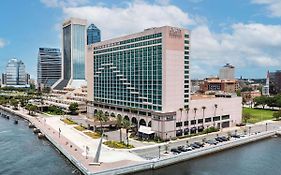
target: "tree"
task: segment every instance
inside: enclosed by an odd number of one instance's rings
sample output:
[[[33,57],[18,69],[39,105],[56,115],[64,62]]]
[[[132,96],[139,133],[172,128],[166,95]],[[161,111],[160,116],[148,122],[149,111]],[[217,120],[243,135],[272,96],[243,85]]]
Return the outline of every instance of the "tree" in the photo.
[[[123,121],[123,126],[126,130],[126,135],[127,143],[127,147],[129,145],[129,141],[128,132],[131,127],[131,122],[129,120],[125,119]]]
[[[205,123],[205,113],[206,107],[204,106],[202,107],[203,113],[203,126]]]
[[[107,122],[109,120],[108,116],[106,116],[100,109],[95,115],[96,119],[100,122],[101,128],[101,134],[103,131],[103,123]]]
[[[72,102],[69,106],[69,109],[72,115],[78,114],[77,113],[78,107],[78,103],[74,102],[73,104]]]
[[[32,104],[27,104],[26,107],[27,111],[28,109],[28,114],[31,115],[31,108]]]
[[[11,100],[11,105],[12,105],[14,110],[18,110],[18,104],[19,104],[18,100],[14,99]]]
[[[279,119],[281,116],[281,110],[278,111],[273,113],[273,117],[277,120],[279,120]]]
[[[117,127],[119,128],[120,134],[120,142],[122,142],[122,129],[121,131],[123,122],[123,118],[119,113],[117,116]]]
[[[180,121],[181,123],[182,121],[182,114],[183,108],[179,108],[180,112],[181,112]],[[181,124],[180,126],[182,126]]]
[[[244,122],[244,123],[248,123],[247,122],[252,116],[249,112],[245,112],[242,114],[242,118]]]
[[[38,110],[38,107],[36,105],[32,105],[30,109],[31,111],[31,115],[34,115],[34,112]]]
[[[263,110],[264,108],[267,103],[267,97],[265,96],[262,96],[254,98],[255,106],[263,105],[262,106]]]

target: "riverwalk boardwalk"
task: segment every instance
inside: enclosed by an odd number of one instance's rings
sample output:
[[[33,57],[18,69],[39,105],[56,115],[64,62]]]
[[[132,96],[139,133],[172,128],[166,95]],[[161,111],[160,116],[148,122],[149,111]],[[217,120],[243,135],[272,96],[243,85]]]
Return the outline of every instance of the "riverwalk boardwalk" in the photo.
[[[83,173],[89,175],[93,174],[102,175],[119,174],[134,173],[134,172],[158,168],[186,160],[212,153],[251,142],[269,137],[274,135],[280,131],[280,124],[278,125],[272,124],[265,129],[264,125],[250,126],[253,133],[239,139],[232,139],[226,142],[211,146],[206,146],[202,148],[176,155],[170,154],[165,154],[165,145],[169,144],[170,148],[185,144],[186,140],[183,139],[166,143],[151,145],[128,150],[112,149],[102,144],[100,158],[100,165],[94,165],[94,158],[99,145],[100,139],[93,139],[61,121],[59,117],[46,117],[40,114],[36,117],[29,116],[26,110],[22,109],[15,111],[9,108],[0,106],[0,112],[12,115],[16,115],[26,119],[32,123],[44,133],[48,140],[59,150]],[[208,137],[213,137],[218,134],[209,134]],[[147,158],[148,155],[158,155],[151,158]],[[220,135],[227,134],[225,133],[220,133]],[[198,139],[202,139],[202,137],[197,137]]]

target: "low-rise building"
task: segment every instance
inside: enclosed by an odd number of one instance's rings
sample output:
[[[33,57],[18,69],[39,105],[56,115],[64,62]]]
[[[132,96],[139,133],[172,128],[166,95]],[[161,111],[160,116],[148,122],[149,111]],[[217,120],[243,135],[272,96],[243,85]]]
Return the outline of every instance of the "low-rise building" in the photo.
[[[254,98],[259,97],[261,96],[261,92],[258,90],[254,90],[256,91],[247,91],[241,92],[241,96],[243,100],[243,102],[247,103],[249,102],[253,102]]]
[[[200,85],[200,89],[202,92],[215,91],[219,91],[229,93],[235,93],[238,89],[238,81],[234,79],[232,80],[224,80],[220,79],[217,77],[209,77],[211,78],[206,78],[202,84]]]

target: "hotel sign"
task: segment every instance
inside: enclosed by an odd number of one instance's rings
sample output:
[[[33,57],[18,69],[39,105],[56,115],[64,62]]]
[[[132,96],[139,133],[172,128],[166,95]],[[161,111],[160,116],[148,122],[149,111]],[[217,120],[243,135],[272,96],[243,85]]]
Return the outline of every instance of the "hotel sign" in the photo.
[[[177,28],[170,28],[169,35],[170,37],[175,38],[182,38],[182,34],[181,29]]]

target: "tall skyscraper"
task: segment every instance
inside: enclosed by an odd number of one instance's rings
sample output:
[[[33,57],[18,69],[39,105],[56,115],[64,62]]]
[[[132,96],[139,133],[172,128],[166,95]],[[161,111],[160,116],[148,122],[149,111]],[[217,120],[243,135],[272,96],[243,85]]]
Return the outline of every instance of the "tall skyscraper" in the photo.
[[[62,78],[58,82],[53,85],[53,88],[58,89],[62,89],[65,87],[77,88],[82,85],[86,85],[85,74],[85,69],[86,35],[86,29],[87,21],[82,19],[71,18],[71,19],[64,22],[62,27],[63,29],[63,37],[62,35],[63,42],[62,49],[63,47],[62,54]]]
[[[88,45],[102,41],[101,40],[101,34],[100,29],[99,29],[93,24],[91,24],[87,29],[87,45]]]
[[[50,87],[61,78],[61,66],[62,66],[61,62],[62,62],[60,49],[54,48],[39,48],[38,58],[37,71],[37,82],[40,87]]]
[[[6,67],[6,73],[2,76],[3,78],[2,82],[4,83],[3,86],[23,87],[29,87],[29,78],[28,80],[29,75],[26,72],[24,63],[20,60],[14,58],[10,60],[9,61]]]
[[[222,67],[219,72],[219,78],[223,80],[231,80],[235,79],[235,67],[231,65],[228,63]]]
[[[189,31],[185,29],[165,26],[163,27],[146,29],[142,32],[96,43],[88,47],[88,81],[88,107],[89,117],[93,114],[95,110],[104,110],[109,109],[126,117],[127,113],[132,112],[141,116],[138,118],[139,122],[132,120],[136,125],[142,125],[151,126],[152,122],[152,129],[162,135],[165,127],[168,135],[175,134],[175,121],[176,113],[180,108],[185,109],[189,108],[190,90],[189,65]]]

